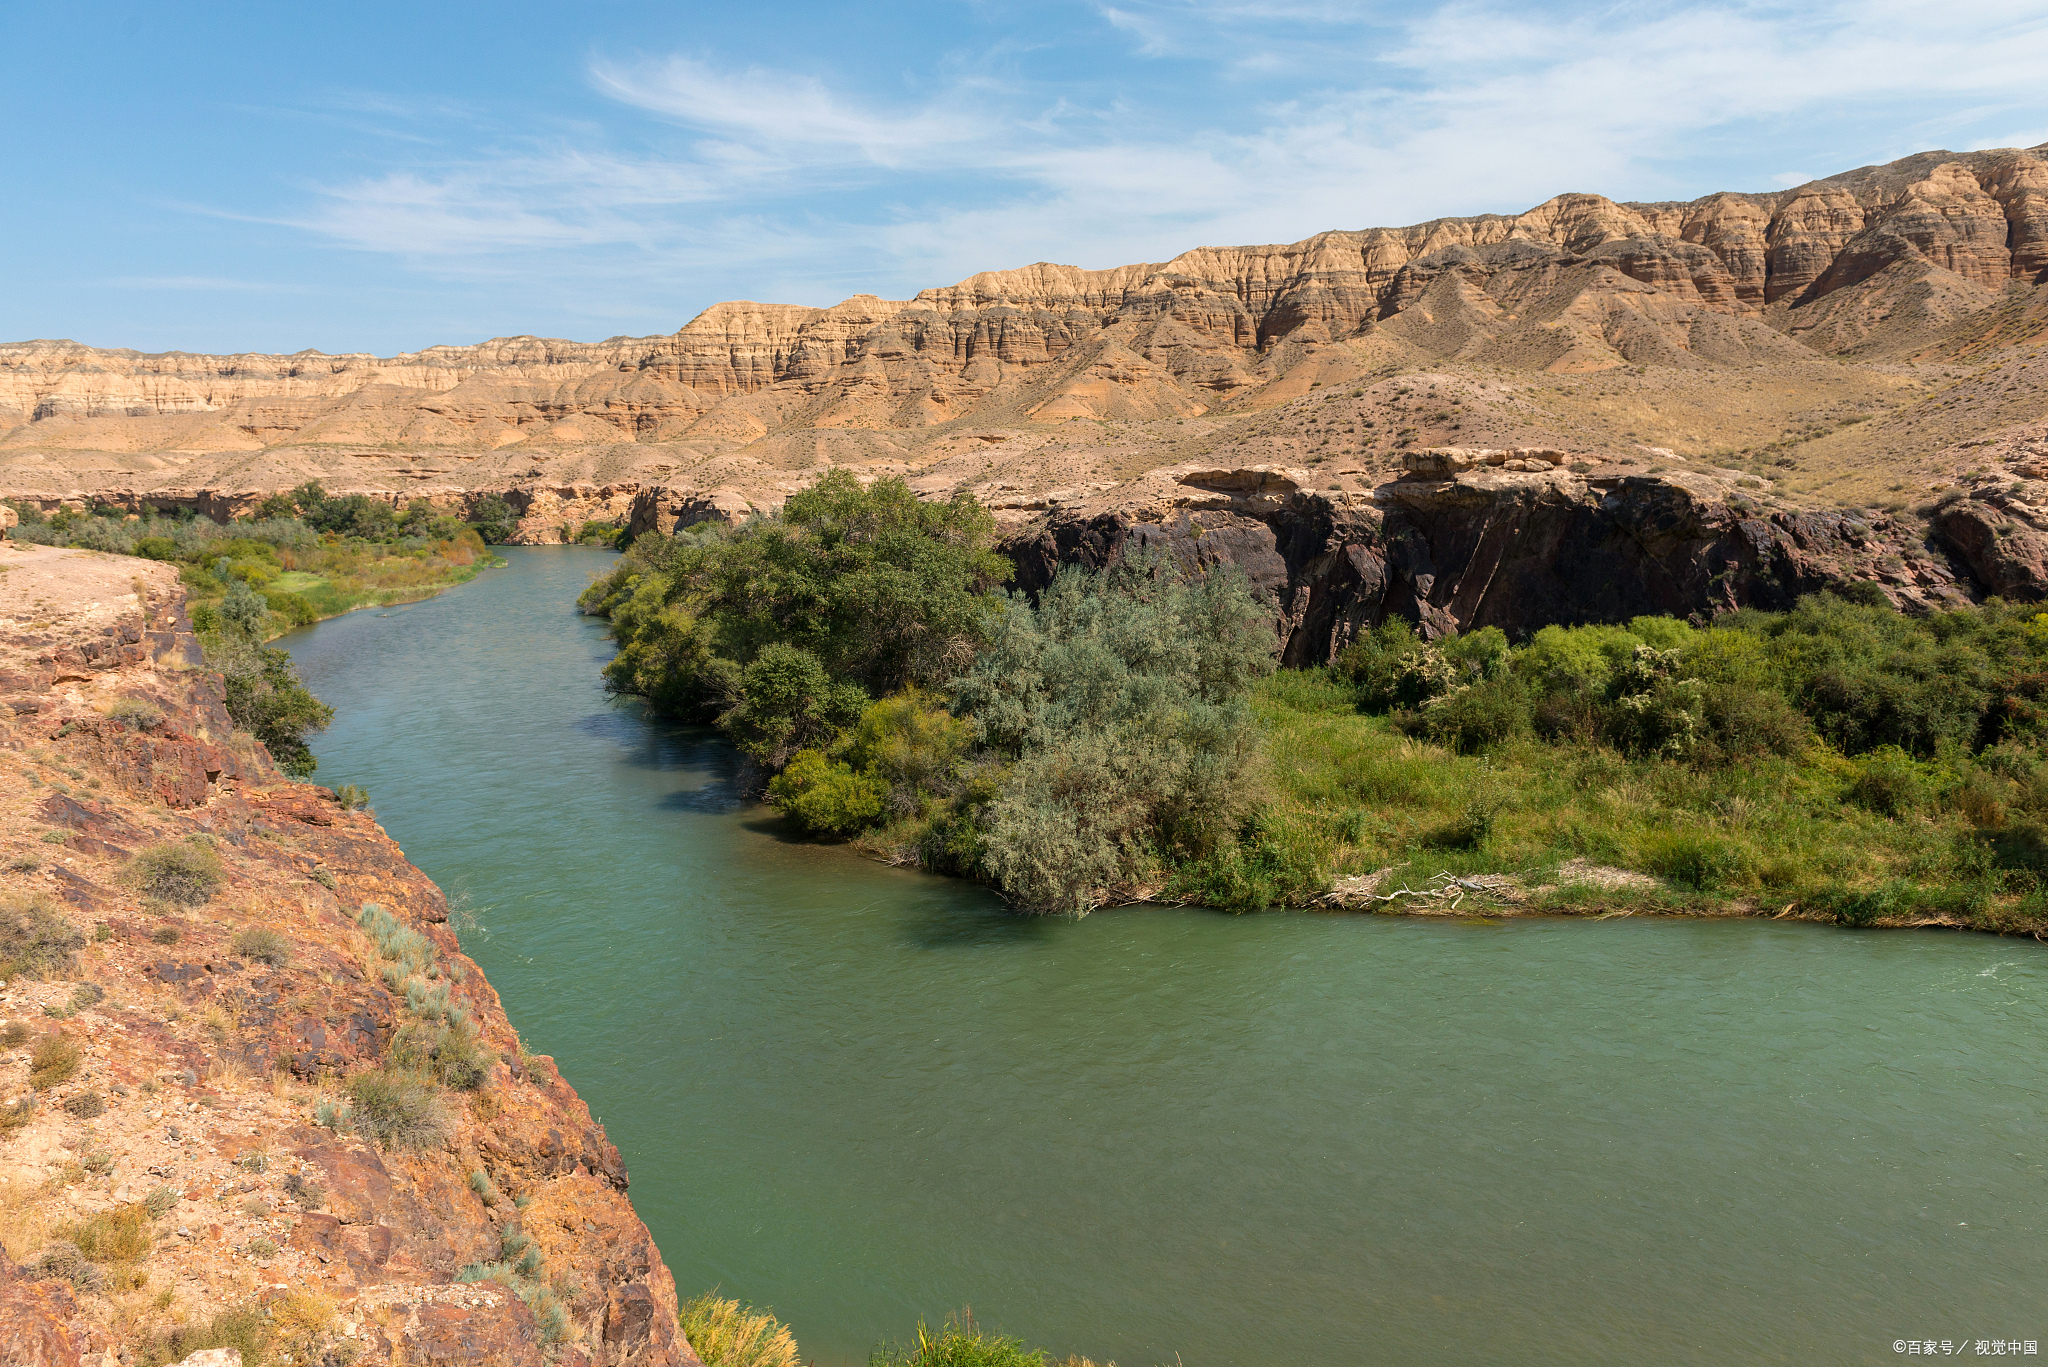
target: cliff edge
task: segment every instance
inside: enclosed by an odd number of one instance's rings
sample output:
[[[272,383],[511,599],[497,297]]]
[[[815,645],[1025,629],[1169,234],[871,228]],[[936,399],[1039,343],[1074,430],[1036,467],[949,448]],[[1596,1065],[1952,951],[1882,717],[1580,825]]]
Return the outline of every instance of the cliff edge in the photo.
[[[268,1339],[271,1360],[338,1364],[580,1364],[584,1367],[691,1367],[699,1361],[677,1328],[675,1284],[630,1201],[621,1157],[549,1058],[525,1053],[493,990],[456,942],[445,899],[365,811],[351,810],[325,789],[283,780],[260,745],[234,730],[185,617],[174,567],[123,557],[0,542],[0,1084],[0,1329],[8,1362],[106,1367],[163,1360],[209,1344]],[[395,1127],[361,1079],[416,1080]],[[420,1061],[462,1043],[461,1069]]]

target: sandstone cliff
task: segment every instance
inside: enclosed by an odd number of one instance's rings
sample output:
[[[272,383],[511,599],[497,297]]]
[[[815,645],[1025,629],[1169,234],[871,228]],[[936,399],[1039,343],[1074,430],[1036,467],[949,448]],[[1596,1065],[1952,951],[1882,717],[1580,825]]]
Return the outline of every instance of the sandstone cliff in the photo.
[[[9,1363],[112,1365],[149,1337],[237,1305],[289,1308],[298,1348],[312,1362],[687,1364],[698,1361],[677,1331],[674,1283],[628,1199],[620,1155],[548,1058],[525,1054],[489,984],[459,949],[443,897],[364,811],[346,809],[325,789],[283,781],[260,746],[233,730],[183,617],[175,569],[140,560],[0,543],[0,842],[8,847],[0,901],[11,920],[36,915],[66,963],[49,981],[17,975],[0,990],[0,1014],[21,1024],[0,1061],[0,1094],[33,1099],[0,1128],[0,1324]],[[319,1100],[339,1098],[344,1078],[385,1058],[414,1007],[387,983],[378,947],[357,919],[371,902],[426,939],[447,1004],[473,1020],[490,1065],[479,1089],[444,1094],[440,1129],[422,1148],[384,1147],[315,1118]],[[146,900],[124,874],[139,851],[199,839],[220,856],[225,883],[199,906]],[[109,1212],[142,1220],[145,1244],[104,1268],[79,1263],[74,1227]],[[457,1281],[458,1268],[497,1261],[522,1240],[539,1250],[522,1284]],[[74,1071],[30,1090],[35,1042],[57,1035],[80,1047]],[[519,1293],[545,1289],[567,1312],[551,1326],[540,1321]],[[249,929],[277,930],[283,941],[250,954]]]
[[[1089,501],[1143,503],[1149,471],[1285,465],[1320,495],[1356,499],[1402,478],[1408,454],[1435,446],[1556,449],[1600,469],[1682,462],[1728,470],[1770,489],[1774,515],[1907,525],[1960,561],[1968,593],[2048,590],[1996,568],[1957,515],[1921,521],[1973,477],[1958,453],[2048,420],[2048,144],[2030,149],[1922,154],[1780,191],[1646,205],[1566,193],[1526,212],[1321,234],[1292,245],[1198,248],[1167,261],[1093,270],[1044,263],[982,274],[899,301],[860,295],[829,308],[719,303],[670,336],[577,343],[525,337],[390,357],[141,355],[46,341],[0,346],[0,494],[39,505],[194,506],[224,518],[302,480],[465,512],[485,493],[502,494],[522,515],[516,542],[561,542],[586,521],[624,521],[639,529],[768,511],[830,467],[905,477],[931,497],[971,490],[1018,533]]]

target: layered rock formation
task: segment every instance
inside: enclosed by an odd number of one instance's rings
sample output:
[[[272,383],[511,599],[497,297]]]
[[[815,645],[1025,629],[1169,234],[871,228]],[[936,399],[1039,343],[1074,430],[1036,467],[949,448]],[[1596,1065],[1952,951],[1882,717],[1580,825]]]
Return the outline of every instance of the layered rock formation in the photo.
[[[1452,449],[1415,452],[1407,476],[1358,493],[1307,489],[1305,472],[1264,467],[1248,470],[1175,469],[1152,473],[1140,495],[1077,503],[1006,543],[1025,589],[1037,590],[1065,563],[1098,567],[1135,552],[1165,553],[1191,565],[1236,564],[1275,608],[1285,664],[1326,664],[1354,637],[1392,616],[1416,622],[1428,638],[1494,625],[1518,634],[1540,625],[1619,621],[1642,614],[1700,619],[1740,607],[1787,608],[1802,594],[1867,581],[1908,611],[1964,605],[1973,589],[1948,548],[1928,544],[1920,528],[1895,518],[1773,510],[1758,503],[1754,479],[1714,468],[1652,474],[1566,461],[1558,451]]]
[[[655,441],[678,436],[741,444],[783,427],[923,428],[960,419],[1182,418],[1267,386],[1303,359],[1282,346],[1330,344],[1399,321],[1391,337],[1440,356],[1572,370],[1650,363],[1710,363],[1774,351],[1806,305],[1882,278],[1891,293],[1938,278],[1955,308],[2048,273],[2048,146],[2027,150],[1925,154],[1769,194],[1718,193],[1690,203],[1622,204],[1591,194],[1563,194],[1525,213],[1436,220],[1408,227],[1329,232],[1289,245],[1195,249],[1166,262],[1093,270],[1047,264],[990,272],[898,302],[860,295],[827,309],[731,302],[711,307],[672,336],[588,344],[522,336],[391,357],[140,354],[45,341],[0,346],[0,415],[10,443],[141,451],[257,451],[283,444],[393,443],[426,449]]]
[[[1442,219],[1403,228],[1329,232],[1289,245],[1195,249],[1169,260],[1094,271],[1045,263],[976,276],[899,301],[860,295],[829,308],[720,303],[672,335],[581,344],[526,337],[391,357],[138,355],[47,341],[0,346],[0,494],[38,505],[191,506],[226,517],[303,480],[466,514],[489,492],[521,512],[518,542],[560,542],[586,521],[623,521],[636,531],[768,511],[830,467],[905,477],[924,495],[974,491],[1013,529],[1089,502],[1144,504],[1148,471],[1285,465],[1331,502],[1374,501],[1417,450],[1461,446],[1550,450],[1627,479],[1679,458],[1748,475],[1771,488],[1763,520],[1820,515],[1934,537],[1968,592],[2038,591],[2044,584],[1950,514],[1925,525],[1907,510],[1954,491],[1957,450],[2048,417],[2048,148],[1928,153],[1781,191],[1642,205],[1567,193],[1521,214]],[[1586,498],[1561,477],[1522,498],[1549,506]],[[1937,590],[1916,580],[1885,586],[1904,601]]]
[[[175,568],[145,561],[0,543],[0,842],[8,849],[0,906],[10,918],[39,914],[69,961],[52,981],[15,977],[0,995],[0,1014],[80,1047],[76,1070],[35,1090],[25,1124],[0,1126],[0,1183],[9,1213],[0,1265],[0,1359],[61,1367],[126,1361],[142,1338],[235,1306],[290,1303],[309,1360],[377,1364],[541,1363],[659,1367],[698,1362],[677,1329],[675,1287],[629,1199],[620,1155],[549,1058],[525,1054],[496,996],[449,928],[447,901],[364,811],[346,809],[325,789],[283,781],[260,746],[233,729],[184,619]],[[431,943],[438,983],[475,1024],[490,1067],[478,1090],[442,1095],[437,1130],[418,1147],[383,1146],[316,1119],[321,1098],[344,1104],[343,1079],[386,1058],[414,1008],[382,978],[382,956],[356,917],[371,902]],[[222,859],[223,886],[196,908],[147,899],[126,874],[140,850],[201,840]],[[152,1199],[144,1253],[122,1256],[120,1281],[66,1253],[66,1227]],[[461,1267],[499,1262],[520,1237],[539,1250],[520,1284],[459,1281]],[[27,1051],[10,1041],[0,1093],[14,1099],[28,1088]],[[528,1303],[541,1289],[562,1302],[567,1319],[545,1325]],[[252,954],[242,931],[281,931],[283,942]]]

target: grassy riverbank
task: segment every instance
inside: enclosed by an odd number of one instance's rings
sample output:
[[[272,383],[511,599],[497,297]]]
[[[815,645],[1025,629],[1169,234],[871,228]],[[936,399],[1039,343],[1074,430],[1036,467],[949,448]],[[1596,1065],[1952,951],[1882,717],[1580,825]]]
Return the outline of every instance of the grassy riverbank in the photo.
[[[2048,930],[2048,917],[2024,811],[2032,786],[1976,765],[1920,761],[1898,754],[1857,758],[1816,740],[1791,755],[1763,754],[1729,766],[1705,766],[1665,757],[1633,757],[1607,744],[1516,735],[1471,755],[1404,733],[1400,718],[1360,713],[1354,685],[1337,670],[1287,671],[1264,681],[1253,697],[1262,732],[1260,812],[1236,861],[1185,875],[1179,893],[1224,905],[1311,904],[1348,884],[1359,894],[1347,903],[1390,913],[1434,909],[1437,899],[1378,901],[1399,888],[1425,889],[1434,874],[1512,876],[1496,906],[1565,913],[1618,911],[1790,916],[1869,924],[1942,924],[2027,933]],[[1491,899],[1483,894],[1466,898],[1462,910],[1485,910]]]
[[[508,527],[502,520],[468,524],[437,513],[422,500],[402,512],[362,496],[330,497],[311,483],[267,501],[259,516],[224,525],[188,512],[131,516],[113,510],[60,512],[46,517],[26,505],[14,505],[22,521],[12,534],[22,541],[132,555],[179,565],[195,630],[204,633],[219,629],[218,608],[235,582],[245,583],[262,597],[267,613],[257,632],[261,640],[359,608],[420,600],[470,580],[482,569],[504,563],[488,550],[488,537],[502,538]]]
[[[267,498],[255,517],[221,525],[188,509],[175,513],[66,510],[46,517],[33,507],[16,504],[18,540],[177,564],[191,623],[210,665],[225,680],[227,709],[236,724],[260,740],[287,775],[304,779],[318,767],[305,735],[326,728],[333,712],[303,686],[287,652],[263,644],[290,630],[363,607],[415,601],[468,581],[484,568],[505,564],[485,544],[509,534],[509,510],[493,509],[491,520],[468,525],[438,512],[421,499],[401,511],[361,495],[328,497],[316,482]]]
[[[850,839],[876,857],[991,881],[1022,909],[1079,914],[1102,904],[1151,898],[1246,910],[1280,904],[1411,910],[1479,905],[1797,915],[1860,924],[1947,924],[2032,933],[2048,929],[2048,614],[2001,603],[1911,619],[1882,603],[1819,594],[1786,613],[1736,612],[1702,625],[1665,618],[1537,631],[1518,643],[1494,628],[1427,642],[1398,619],[1374,628],[1325,669],[1274,672],[1271,621],[1239,574],[1138,559],[1094,575],[1067,569],[1033,601],[1003,593],[986,515],[969,500],[924,505],[898,483],[827,479],[791,500],[782,518],[641,541],[582,597],[622,644],[607,681],[672,713],[720,725],[735,739],[770,800],[803,832]]]

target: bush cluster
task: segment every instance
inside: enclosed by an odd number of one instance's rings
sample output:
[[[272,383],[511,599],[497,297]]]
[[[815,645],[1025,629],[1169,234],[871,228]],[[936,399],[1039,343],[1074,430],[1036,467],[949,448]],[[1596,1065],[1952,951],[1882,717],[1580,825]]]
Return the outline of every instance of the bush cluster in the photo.
[[[1912,619],[1890,609],[1825,594],[1805,598],[1789,613],[1732,613],[1703,628],[1669,618],[1638,618],[1623,626],[1545,627],[1516,649],[1496,629],[1425,643],[1402,621],[1386,623],[1347,648],[1336,667],[1353,682],[1361,709],[1391,715],[1403,730],[1465,753],[1484,751],[1525,733],[1551,740],[1601,741],[1631,755],[1668,757],[1711,768],[1766,754],[1795,755],[1817,738],[1846,756],[1894,756],[1870,761],[1860,800],[1887,812],[1912,799],[1914,786],[1901,763],[1982,752],[2009,741],[2038,746],[2048,712],[2048,615],[1998,603]]]
[[[834,471],[787,501],[780,514],[730,529],[709,522],[672,537],[645,535],[580,599],[583,610],[608,616],[620,652],[604,672],[610,689],[646,698],[661,713],[722,726],[746,754],[768,773],[779,772],[791,756],[845,730],[873,698],[912,685],[938,683],[967,665],[984,642],[1001,605],[993,590],[1011,575],[1009,563],[993,551],[993,519],[965,495],[945,503],[923,502],[898,478],[863,486],[848,471]]]
[[[674,715],[720,725],[748,758],[773,804],[804,833],[846,837],[884,830],[890,844],[933,869],[987,878],[1027,910],[1083,913],[1120,888],[1163,880],[1171,866],[1230,846],[1249,809],[1243,777],[1256,745],[1245,693],[1274,664],[1271,616],[1234,571],[1188,574],[1167,559],[1135,557],[1099,575],[1068,568],[1033,602],[999,590],[1011,567],[992,550],[993,520],[970,496],[925,503],[899,479],[863,486],[842,470],[788,500],[781,514],[733,529],[704,525],[673,537],[646,535],[582,596],[583,609],[608,616],[620,651],[605,672],[608,685]]]
[[[209,901],[225,881],[225,870],[218,852],[201,837],[179,841],[163,841],[148,847],[135,856],[125,872],[125,878],[145,895],[182,906],[196,906]]]
[[[678,1324],[705,1367],[798,1367],[801,1359],[791,1330],[767,1311],[761,1311],[711,1291],[679,1304]]]

